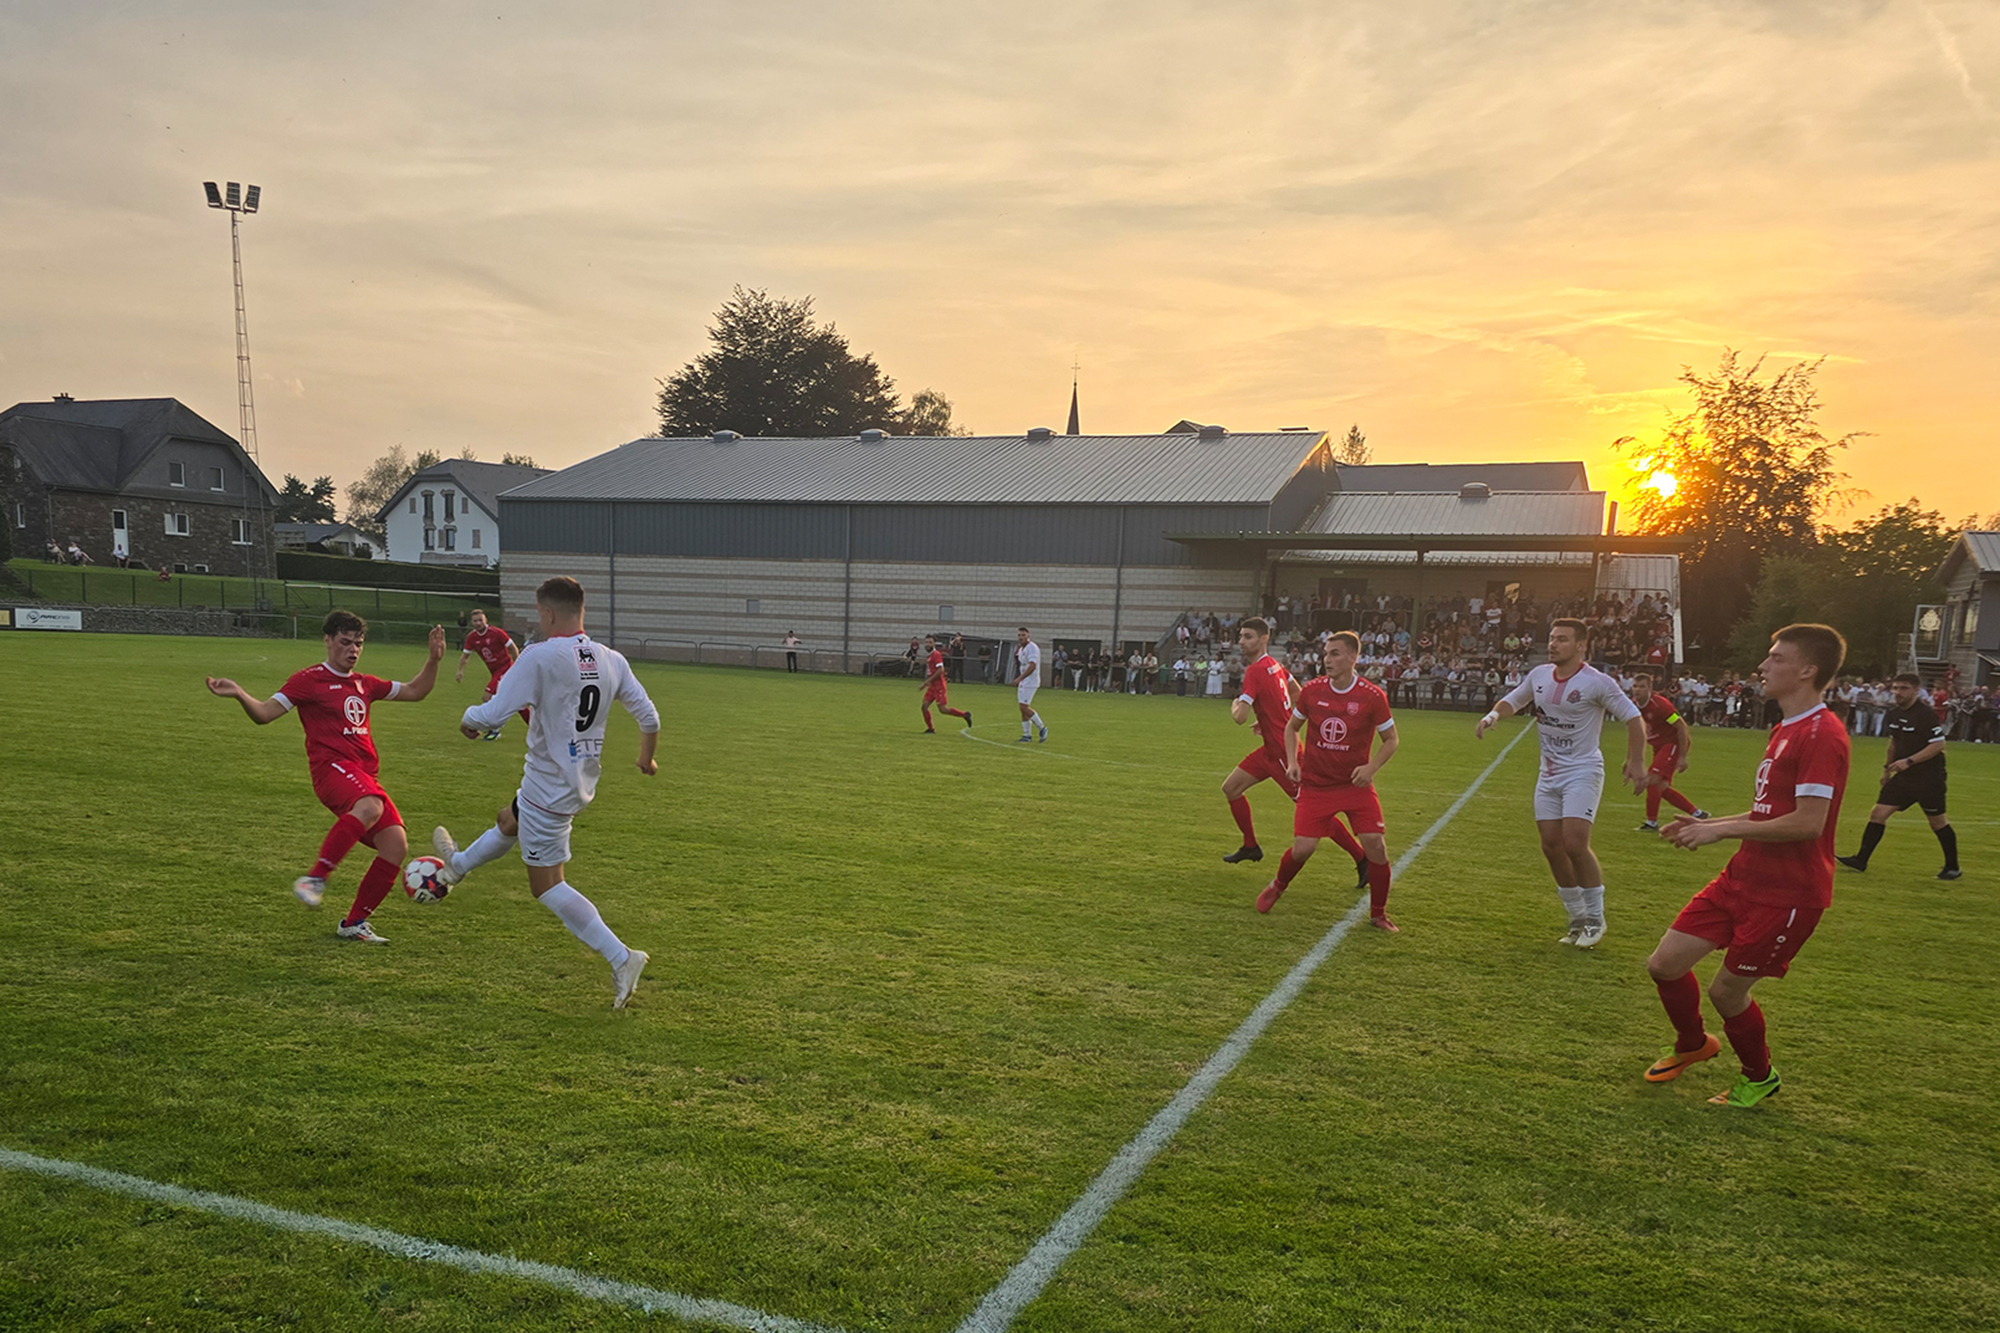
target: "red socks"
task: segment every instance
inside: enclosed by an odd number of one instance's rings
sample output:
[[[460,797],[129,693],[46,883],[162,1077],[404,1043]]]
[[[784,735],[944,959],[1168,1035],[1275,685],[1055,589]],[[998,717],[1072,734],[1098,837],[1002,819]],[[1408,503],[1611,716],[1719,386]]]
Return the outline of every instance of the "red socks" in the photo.
[[[1302,867],[1302,862],[1296,859],[1292,850],[1288,848],[1282,856],[1273,882],[1281,889],[1286,888]]]
[[[1766,1024],[1759,1005],[1753,999],[1742,1013],[1724,1020],[1725,1033],[1740,1062],[1743,1074],[1753,1081],[1762,1081],[1771,1075],[1771,1063],[1766,1038]]]
[[[1229,800],[1228,806],[1242,834],[1244,846],[1257,846],[1251,807],[1247,797],[1238,797]]]
[[[1325,835],[1330,840],[1352,859],[1361,859],[1366,855],[1358,841],[1338,820],[1328,821],[1331,832]]]
[[[926,725],[927,730],[934,729],[931,713],[927,703],[921,706],[922,715]]]
[[[1692,814],[1697,808],[1690,800],[1673,788],[1669,787],[1661,793],[1665,800],[1684,813]]]
[[[1391,869],[1388,863],[1369,861],[1368,866],[1371,916],[1379,917],[1384,916],[1391,883]]]
[[[1655,785],[1648,785],[1645,798],[1646,820],[1650,822],[1657,822],[1664,789]]]
[[[395,862],[376,857],[371,863],[360,882],[353,904],[341,925],[352,926],[365,919],[379,906],[396,882],[400,866]]]
[[[367,832],[366,826],[350,812],[342,815],[334,824],[323,841],[318,857],[309,873],[313,877],[324,879],[330,876],[345,856]]]
[[[1662,1004],[1677,1033],[1675,1051],[1685,1053],[1699,1049],[1705,1043],[1706,1037],[1701,1011],[1701,990],[1693,971],[1672,980],[1655,982]]]
[[[1684,813],[1692,814],[1697,807],[1683,795],[1671,787],[1649,786],[1646,797],[1647,821],[1657,822],[1660,806],[1663,800]]]

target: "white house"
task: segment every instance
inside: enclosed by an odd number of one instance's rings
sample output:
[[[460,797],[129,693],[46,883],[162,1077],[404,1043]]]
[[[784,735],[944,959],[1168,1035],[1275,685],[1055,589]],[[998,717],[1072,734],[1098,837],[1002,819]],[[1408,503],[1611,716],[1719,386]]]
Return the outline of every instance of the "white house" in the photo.
[[[494,566],[502,553],[498,495],[547,474],[549,470],[527,466],[449,459],[422,469],[403,485],[377,515],[385,530],[389,561]]]

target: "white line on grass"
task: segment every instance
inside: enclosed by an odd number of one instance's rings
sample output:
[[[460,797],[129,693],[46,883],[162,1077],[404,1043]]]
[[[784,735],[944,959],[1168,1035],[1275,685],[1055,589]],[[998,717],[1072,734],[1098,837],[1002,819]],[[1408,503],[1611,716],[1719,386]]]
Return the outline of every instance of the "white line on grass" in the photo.
[[[958,1333],[1003,1333],[1025,1307],[1040,1295],[1062,1264],[1081,1246],[1115,1203],[1245,1055],[1252,1044],[1301,991],[1324,960],[1364,916],[1369,900],[1364,893],[1232,1034],[1173,1099],[1118,1153],[1083,1193],[958,1328]],[[1529,732],[1525,726],[1439,817],[1394,863],[1391,874],[1398,877],[1449,823]]]
[[[238,1197],[188,1189],[94,1167],[0,1148],[0,1168],[80,1183],[109,1192],[215,1214],[269,1227],[364,1245],[404,1259],[440,1264],[470,1273],[496,1275],[552,1287],[593,1300],[754,1333],[839,1333],[825,1326],[763,1312],[724,1301],[698,1298],[594,1276],[577,1270],[476,1251],[329,1218],[285,1210]]]

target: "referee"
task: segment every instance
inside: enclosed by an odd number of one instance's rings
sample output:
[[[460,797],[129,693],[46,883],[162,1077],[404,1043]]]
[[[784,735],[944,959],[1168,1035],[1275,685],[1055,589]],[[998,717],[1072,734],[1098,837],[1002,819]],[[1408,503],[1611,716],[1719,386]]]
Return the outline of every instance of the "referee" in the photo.
[[[1946,815],[1945,728],[1929,704],[1919,697],[1920,679],[1908,672],[1894,677],[1892,706],[1883,717],[1882,728],[1891,743],[1876,806],[1871,810],[1858,853],[1836,858],[1851,870],[1865,871],[1891,815],[1915,804],[1923,811],[1944,852],[1945,865],[1936,878],[1953,881],[1961,877],[1955,834]]]

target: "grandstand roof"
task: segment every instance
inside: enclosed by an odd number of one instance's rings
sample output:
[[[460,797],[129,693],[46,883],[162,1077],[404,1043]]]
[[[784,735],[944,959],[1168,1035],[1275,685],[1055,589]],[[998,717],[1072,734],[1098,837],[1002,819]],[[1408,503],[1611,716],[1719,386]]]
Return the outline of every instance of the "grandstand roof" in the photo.
[[[506,499],[882,504],[1268,504],[1326,443],[1323,432],[1270,432],[1203,437],[1199,435],[906,437],[809,439],[644,438],[507,492]]]
[[[1591,537],[1603,529],[1604,493],[1588,491],[1527,492],[1498,492],[1471,499],[1456,493],[1390,493],[1345,491],[1328,496],[1301,527],[1302,532],[1336,535],[1401,536],[1432,536]]]
[[[1466,483],[1484,483],[1494,491],[1535,492],[1588,491],[1585,464],[1575,461],[1558,462],[1429,464],[1425,463],[1338,465],[1340,490],[1344,492],[1456,493]]]

